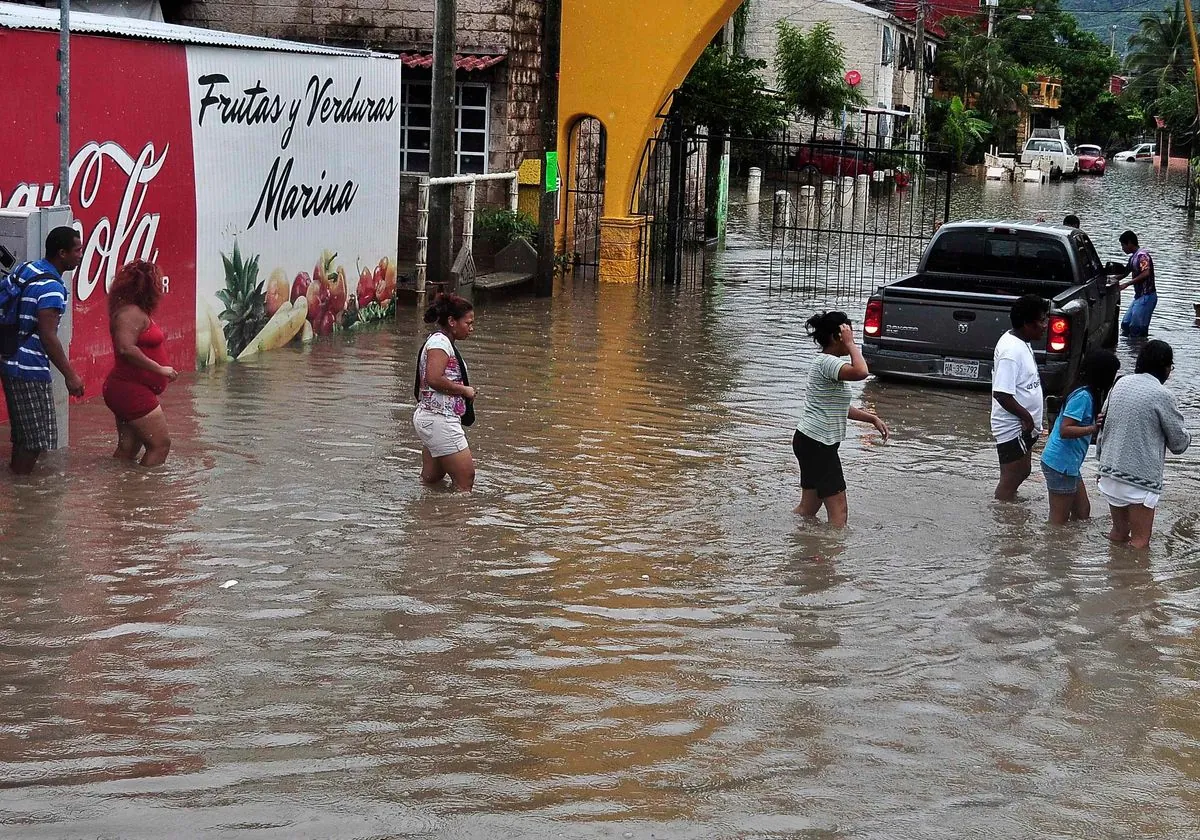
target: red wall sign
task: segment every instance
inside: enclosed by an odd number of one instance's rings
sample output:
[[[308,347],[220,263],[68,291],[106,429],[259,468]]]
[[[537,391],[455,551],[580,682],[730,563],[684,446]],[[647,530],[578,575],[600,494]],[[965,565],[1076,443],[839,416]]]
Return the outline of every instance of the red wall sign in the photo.
[[[196,208],[185,46],[78,35],[73,37],[71,63],[70,202],[83,238],[85,259],[70,284],[74,316],[70,358],[85,382],[87,396],[96,396],[113,360],[107,313],[107,292],[119,267],[134,258],[155,260],[170,280],[156,319],[167,333],[170,363],[182,371],[195,367],[195,284]],[[0,136],[4,136],[4,155],[0,157],[0,206],[12,209],[56,204],[58,173],[56,32],[0,29],[0,54],[21,57],[22,72],[8,74],[0,90]]]

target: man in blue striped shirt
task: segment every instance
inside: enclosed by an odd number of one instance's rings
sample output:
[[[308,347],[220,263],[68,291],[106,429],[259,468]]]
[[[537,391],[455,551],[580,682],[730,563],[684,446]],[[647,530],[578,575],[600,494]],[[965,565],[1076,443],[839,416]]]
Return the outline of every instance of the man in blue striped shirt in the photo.
[[[11,468],[15,474],[31,473],[42,451],[57,448],[57,427],[49,364],[53,363],[63,375],[70,394],[79,398],[84,392],[83,381],[73,369],[58,336],[59,319],[66,310],[67,294],[61,275],[77,268],[82,260],[83,245],[79,234],[71,227],[62,226],[52,229],[45,242],[45,258],[20,267],[15,279],[25,284],[18,306],[19,345],[17,351],[0,365],[0,374],[8,410],[12,443]]]

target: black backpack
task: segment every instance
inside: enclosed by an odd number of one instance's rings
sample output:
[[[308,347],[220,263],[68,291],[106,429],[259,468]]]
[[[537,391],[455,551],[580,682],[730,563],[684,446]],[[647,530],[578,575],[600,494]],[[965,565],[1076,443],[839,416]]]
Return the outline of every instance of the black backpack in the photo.
[[[21,329],[19,314],[20,303],[28,284],[54,278],[53,274],[46,272],[37,272],[27,277],[20,276],[33,263],[27,262],[17,266],[0,280],[0,358],[6,359],[16,354],[18,350],[34,332]]]

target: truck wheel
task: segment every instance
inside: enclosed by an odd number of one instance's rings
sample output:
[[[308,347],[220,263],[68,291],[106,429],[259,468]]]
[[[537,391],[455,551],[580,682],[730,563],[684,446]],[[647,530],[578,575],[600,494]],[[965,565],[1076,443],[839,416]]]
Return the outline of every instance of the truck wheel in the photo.
[[[1114,318],[1113,322],[1103,342],[1104,349],[1112,349],[1117,346],[1119,338],[1119,308]]]

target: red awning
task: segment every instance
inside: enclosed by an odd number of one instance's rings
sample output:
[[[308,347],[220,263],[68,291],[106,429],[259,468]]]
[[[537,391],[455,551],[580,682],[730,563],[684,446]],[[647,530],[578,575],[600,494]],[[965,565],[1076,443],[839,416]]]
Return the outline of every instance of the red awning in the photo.
[[[455,61],[456,68],[465,72],[482,71],[490,68],[500,63],[506,58],[506,54],[456,54]],[[404,66],[412,68],[419,68],[428,69],[432,68],[433,58],[432,52],[407,52],[399,54],[399,58]]]

